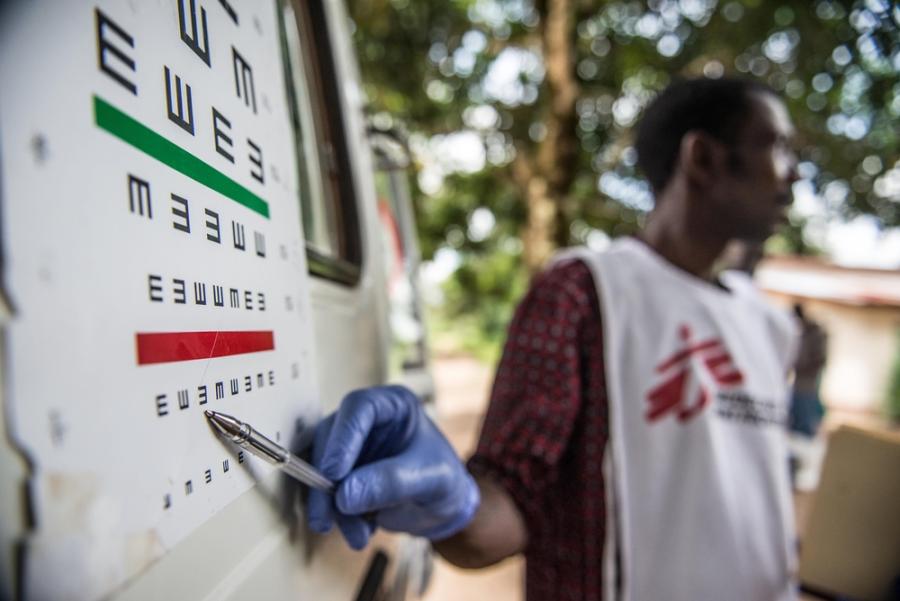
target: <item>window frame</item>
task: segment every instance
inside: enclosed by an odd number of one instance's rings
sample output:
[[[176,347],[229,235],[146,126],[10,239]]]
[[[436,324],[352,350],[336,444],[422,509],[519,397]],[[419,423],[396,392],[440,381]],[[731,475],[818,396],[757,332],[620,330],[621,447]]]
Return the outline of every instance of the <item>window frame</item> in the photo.
[[[334,232],[329,226],[329,234],[336,234],[337,255],[327,254],[313,245],[304,233],[308,270],[311,275],[352,287],[361,281],[363,258],[363,238],[351,157],[348,146],[341,98],[325,9],[321,0],[281,0],[279,14],[285,75],[295,146],[298,150],[303,148],[303,135],[313,136],[317,154],[316,161],[322,182],[323,201],[328,209],[334,212]],[[297,67],[302,71],[299,75],[306,83],[312,120],[317,126],[315,131],[301,132],[302,116],[298,93],[294,84]],[[291,49],[287,41],[287,27],[295,27],[301,48],[301,57],[290,56]],[[310,213],[304,207],[301,195],[305,190],[312,195],[321,193],[309,185],[301,185],[297,200],[301,205],[301,215],[306,219]],[[297,172],[301,182],[308,179],[307,166],[301,164],[302,158],[298,156]],[[289,8],[295,17],[292,24],[287,17],[285,8]]]

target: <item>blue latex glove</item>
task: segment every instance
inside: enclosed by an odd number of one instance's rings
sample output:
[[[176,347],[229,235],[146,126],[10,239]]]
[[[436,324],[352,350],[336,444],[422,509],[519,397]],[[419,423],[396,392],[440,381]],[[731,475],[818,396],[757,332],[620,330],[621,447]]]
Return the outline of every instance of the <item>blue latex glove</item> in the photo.
[[[327,417],[317,426],[313,452],[313,462],[325,476],[338,483],[334,497],[315,490],[310,491],[308,502],[308,521],[311,529],[321,533],[329,531],[335,520],[351,548],[360,549],[366,545],[376,526],[395,531],[405,532],[435,540],[448,537],[465,527],[474,515],[480,501],[478,487],[442,434],[426,415],[419,401],[412,392],[400,385],[359,390],[346,396],[337,412]]]

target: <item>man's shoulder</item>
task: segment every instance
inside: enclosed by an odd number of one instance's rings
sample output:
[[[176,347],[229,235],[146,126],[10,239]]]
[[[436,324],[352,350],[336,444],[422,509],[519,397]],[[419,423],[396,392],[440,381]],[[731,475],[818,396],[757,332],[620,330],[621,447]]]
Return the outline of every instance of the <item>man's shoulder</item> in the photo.
[[[592,283],[593,281],[591,271],[589,267],[582,258],[571,256],[573,257],[564,257],[550,264],[540,275],[549,279],[549,280],[558,282],[569,281],[577,282],[581,284]]]
[[[532,284],[532,292],[539,297],[545,299],[553,298],[568,299],[577,303],[596,303],[596,289],[594,276],[590,268],[582,259],[574,257],[568,257],[553,263],[536,276]]]

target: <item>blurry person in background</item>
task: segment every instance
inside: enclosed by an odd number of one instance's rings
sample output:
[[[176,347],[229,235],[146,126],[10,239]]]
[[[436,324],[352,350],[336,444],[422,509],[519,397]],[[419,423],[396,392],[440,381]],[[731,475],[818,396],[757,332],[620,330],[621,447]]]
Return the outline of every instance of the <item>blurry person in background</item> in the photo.
[[[795,599],[795,539],[787,464],[786,415],[796,330],[785,312],[774,310],[745,278],[716,273],[716,260],[731,239],[764,241],[784,219],[798,175],[790,144],[794,129],[784,104],[772,89],[748,81],[723,78],[684,80],[671,84],[645,110],[636,136],[638,163],[654,190],[655,206],[638,236],[618,239],[604,253],[581,249],[563,253],[535,279],[513,318],[476,453],[464,466],[411,392],[398,386],[352,392],[317,428],[312,458],[325,475],[339,482],[334,497],[311,491],[307,513],[311,529],[324,533],[336,524],[352,547],[363,548],[376,526],[423,536],[449,561],[463,567],[484,567],[521,552],[525,557],[527,600],[701,600],[779,601]]]
[[[819,396],[821,374],[826,362],[827,335],[824,329],[806,315],[802,305],[797,302],[793,307],[793,313],[800,327],[801,335],[796,359],[794,363],[794,379],[792,387],[789,416],[791,473],[792,483],[796,489],[806,491],[814,489],[817,484],[824,452],[824,442],[817,438],[820,426],[825,413],[825,408]]]
[[[801,304],[797,303],[792,308],[801,328],[801,340],[794,368],[795,374],[793,385],[789,425],[791,431],[813,438],[817,435],[825,410],[819,396],[820,376],[826,361],[826,334],[821,326],[807,317]]]

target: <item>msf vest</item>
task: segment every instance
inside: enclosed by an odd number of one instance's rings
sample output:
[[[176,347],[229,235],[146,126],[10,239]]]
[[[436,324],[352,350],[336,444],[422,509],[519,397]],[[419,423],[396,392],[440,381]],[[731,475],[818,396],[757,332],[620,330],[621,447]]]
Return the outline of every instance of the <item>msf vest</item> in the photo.
[[[574,251],[565,255],[582,259],[591,269],[600,299],[610,417],[606,472],[608,516],[604,563],[605,599],[629,601],[718,601],[735,598],[744,601],[778,601],[795,599],[795,538],[789,483],[785,424],[788,398],[787,377],[796,343],[795,329],[788,316],[767,305],[745,275],[725,273],[722,288],[679,270],[635,238],[616,240],[607,252]]]

